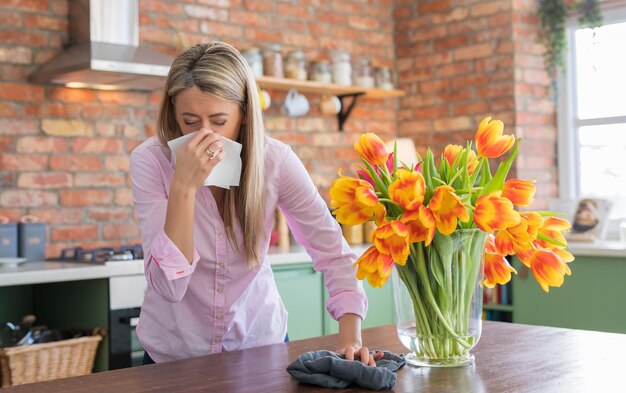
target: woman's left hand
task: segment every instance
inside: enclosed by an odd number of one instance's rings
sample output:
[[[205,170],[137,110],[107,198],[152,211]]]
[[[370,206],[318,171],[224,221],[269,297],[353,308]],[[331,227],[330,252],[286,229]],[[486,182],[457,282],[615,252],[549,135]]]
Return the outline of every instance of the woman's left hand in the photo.
[[[383,352],[378,352],[374,354],[370,354],[369,348],[362,346],[361,335],[361,320],[359,316],[355,314],[344,314],[339,320],[339,344],[336,353],[344,354],[346,360],[352,360],[359,359],[363,364],[376,367],[375,361],[383,357]]]
[[[344,355],[346,360],[352,360],[359,359],[363,364],[371,366],[376,367],[376,360],[378,360],[384,356],[384,352],[377,352],[371,355],[368,347],[357,345],[356,343],[346,347],[338,349],[337,352]]]

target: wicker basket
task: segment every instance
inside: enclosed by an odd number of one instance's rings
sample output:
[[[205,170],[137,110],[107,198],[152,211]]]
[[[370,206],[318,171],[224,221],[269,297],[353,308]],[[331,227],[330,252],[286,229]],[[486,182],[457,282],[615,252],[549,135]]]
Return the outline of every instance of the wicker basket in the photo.
[[[4,387],[44,381],[55,379],[91,374],[98,344],[102,339],[101,335],[90,336],[39,344],[5,348],[0,348],[0,386]]]

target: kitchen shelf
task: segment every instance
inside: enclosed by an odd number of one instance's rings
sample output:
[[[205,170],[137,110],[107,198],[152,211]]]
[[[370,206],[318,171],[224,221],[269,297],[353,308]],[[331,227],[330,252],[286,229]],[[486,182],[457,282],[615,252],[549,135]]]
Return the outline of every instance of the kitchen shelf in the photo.
[[[310,93],[326,95],[333,95],[338,97],[342,105],[342,110],[337,114],[339,131],[343,131],[343,125],[348,118],[358,99],[361,96],[374,99],[381,99],[399,97],[406,95],[404,91],[395,89],[387,90],[389,89],[366,88],[355,86],[346,86],[342,85],[321,83],[312,81],[305,81],[292,79],[263,76],[256,78],[259,85],[262,89],[279,90],[288,90],[292,88],[296,89],[301,93]],[[352,98],[348,106],[344,102],[345,98]]]

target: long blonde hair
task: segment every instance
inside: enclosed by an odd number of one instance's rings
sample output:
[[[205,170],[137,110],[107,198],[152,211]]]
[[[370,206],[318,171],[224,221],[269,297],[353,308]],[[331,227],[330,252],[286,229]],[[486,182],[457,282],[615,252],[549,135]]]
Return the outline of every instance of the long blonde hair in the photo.
[[[226,191],[224,218],[228,239],[234,248],[238,248],[233,229],[233,220],[236,215],[243,232],[243,240],[249,267],[259,266],[261,240],[266,236],[263,226],[265,209],[264,198],[264,129],[260,104],[256,82],[249,66],[244,57],[231,45],[220,42],[212,42],[196,45],[185,50],[174,60],[167,78],[158,116],[156,128],[159,140],[167,147],[167,142],[183,135],[175,116],[174,99],[178,93],[193,86],[222,99],[238,103],[244,116],[239,133],[238,142],[242,144],[242,173],[239,187]]]

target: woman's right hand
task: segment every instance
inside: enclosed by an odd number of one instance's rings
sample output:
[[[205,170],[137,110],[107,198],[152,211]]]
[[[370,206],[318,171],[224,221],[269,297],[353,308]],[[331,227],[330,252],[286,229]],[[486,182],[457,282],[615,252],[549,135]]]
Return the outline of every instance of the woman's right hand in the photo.
[[[176,150],[176,164],[173,182],[180,186],[196,190],[203,185],[204,181],[218,163],[224,158],[223,143],[219,138],[217,133],[205,128],[201,128],[189,142]]]

